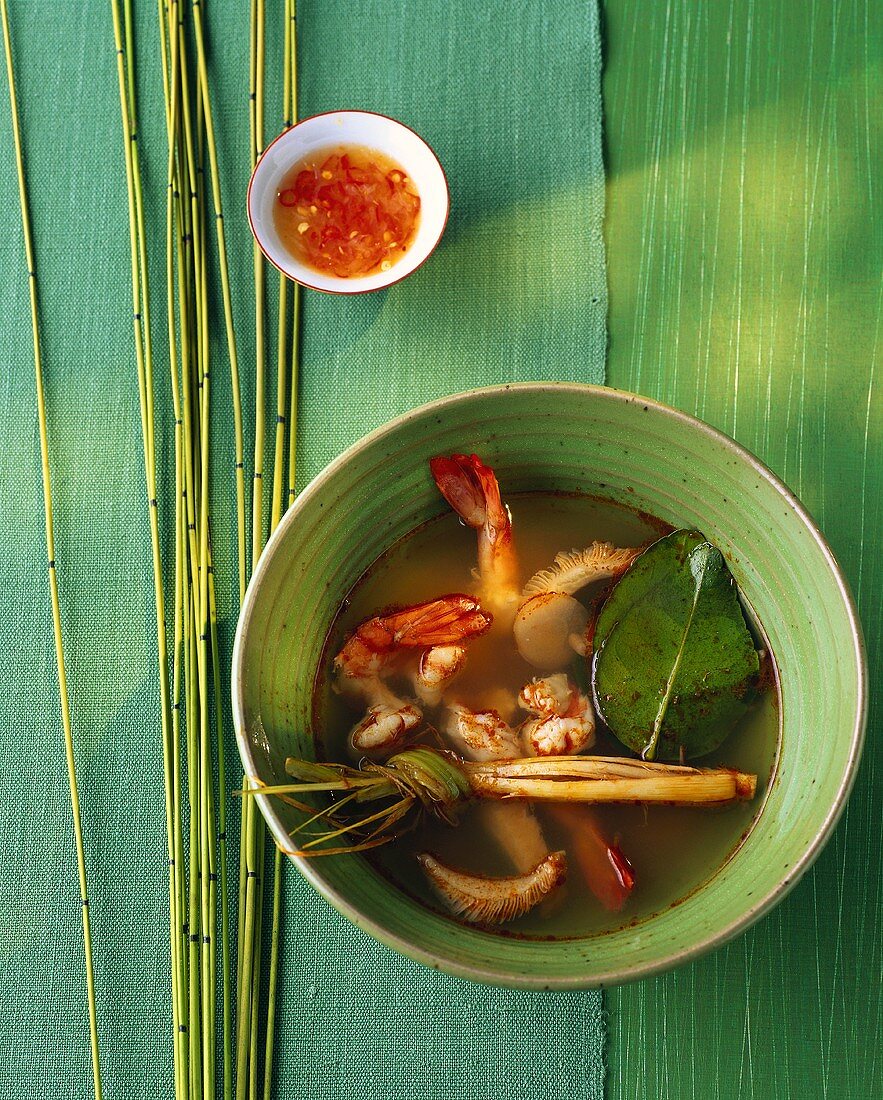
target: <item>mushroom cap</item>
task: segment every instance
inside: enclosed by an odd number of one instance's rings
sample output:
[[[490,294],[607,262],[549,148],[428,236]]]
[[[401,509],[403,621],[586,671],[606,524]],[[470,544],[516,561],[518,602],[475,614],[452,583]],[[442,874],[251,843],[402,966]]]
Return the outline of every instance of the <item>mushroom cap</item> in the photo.
[[[557,592],[546,592],[533,596],[522,604],[518,610],[513,627],[514,638],[518,649],[523,658],[536,668],[547,670],[560,670],[571,662],[575,653],[584,654],[584,640],[589,617],[587,609],[572,596]]]

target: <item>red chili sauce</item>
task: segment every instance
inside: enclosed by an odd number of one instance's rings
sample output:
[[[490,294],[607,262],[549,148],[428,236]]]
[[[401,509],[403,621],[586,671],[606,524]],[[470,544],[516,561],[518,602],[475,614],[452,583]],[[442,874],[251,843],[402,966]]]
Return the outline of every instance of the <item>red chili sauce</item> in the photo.
[[[374,150],[354,145],[318,151],[293,166],[280,182],[274,208],[275,226],[285,247],[300,262],[320,272],[343,278],[363,276],[390,269],[404,254],[412,242],[418,225],[421,202],[413,182],[400,165]]]

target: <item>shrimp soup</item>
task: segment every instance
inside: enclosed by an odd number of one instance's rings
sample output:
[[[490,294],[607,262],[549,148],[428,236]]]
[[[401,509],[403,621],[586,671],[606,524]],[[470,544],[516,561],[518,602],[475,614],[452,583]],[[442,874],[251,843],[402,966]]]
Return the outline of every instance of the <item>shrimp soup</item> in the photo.
[[[392,546],[362,577],[345,601],[329,632],[314,691],[314,721],[319,759],[356,762],[361,752],[353,746],[353,728],[366,709],[341,690],[334,673],[335,659],[360,625],[392,608],[410,607],[449,593],[476,595],[495,617],[489,629],[479,628],[461,645],[431,650],[450,662],[449,649],[465,650],[465,661],[443,690],[426,690],[425,657],[413,650],[384,673],[384,690],[409,706],[415,701],[420,719],[406,729],[402,745],[423,744],[449,749],[476,762],[501,756],[471,738],[476,715],[495,714],[501,721],[488,735],[505,737],[517,729],[518,743],[503,758],[524,757],[545,752],[620,757],[632,755],[605,727],[591,707],[590,656],[580,652],[579,637],[612,582],[610,573],[576,593],[585,615],[570,634],[573,645],[564,656],[550,648],[542,630],[535,632],[545,669],[525,659],[512,627],[514,611],[499,592],[481,592],[488,570],[509,571],[519,590],[533,577],[549,576],[549,566],[563,550],[607,543],[619,548],[643,548],[672,530],[664,524],[603,499],[547,493],[504,495],[511,519],[512,555],[503,565],[490,560],[499,549],[478,546],[466,503],[445,483],[445,469],[433,469],[438,486],[466,522],[453,511],[432,520]],[[390,843],[355,858],[366,858],[397,887],[433,910],[457,919],[465,912],[444,902],[427,872],[428,857],[468,876],[504,878],[524,874],[544,853],[566,853],[567,879],[526,911],[494,925],[495,932],[532,938],[583,936],[637,923],[679,902],[709,879],[735,852],[760,810],[776,755],[779,736],[779,706],[772,661],[767,659],[760,689],[721,745],[692,763],[705,768],[723,766],[758,776],[756,796],[724,807],[471,800],[456,810],[454,826],[427,813]],[[563,692],[568,700],[557,725],[545,726],[540,687],[548,693]],[[758,650],[768,649],[756,623],[751,625]]]

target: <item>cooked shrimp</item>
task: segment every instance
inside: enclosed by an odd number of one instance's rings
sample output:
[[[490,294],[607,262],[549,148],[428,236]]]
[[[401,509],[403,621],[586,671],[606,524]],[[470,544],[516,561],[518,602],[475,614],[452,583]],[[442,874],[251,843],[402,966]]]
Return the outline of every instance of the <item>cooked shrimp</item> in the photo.
[[[442,645],[427,650],[421,655],[419,663],[413,674],[414,687],[421,702],[428,706],[439,706],[443,694],[464,667],[466,659],[466,647],[458,645]]]
[[[483,611],[475,598],[461,594],[451,594],[385,615],[373,617],[359,626],[333,661],[337,679],[334,688],[359,705],[368,705],[367,713],[351,732],[350,739],[354,752],[389,752],[422,720],[422,714],[418,707],[395,694],[383,681],[404,651],[456,645],[484,633],[490,626],[492,618]]]
[[[477,531],[479,572],[483,602],[508,625],[520,599],[519,567],[512,537],[512,526],[508,511],[502,501],[498,482],[493,470],[484,464],[477,455],[454,454],[448,457],[440,456],[429,461],[432,475],[441,493],[466,524]]]
[[[560,673],[543,679],[534,680],[524,686],[519,696],[520,706],[539,717],[526,721],[521,729],[521,740],[527,756],[573,755],[592,745],[595,739],[595,714],[590,699],[581,693],[576,686],[565,674]]]
[[[520,706],[538,715],[537,719],[526,722],[520,731],[526,750],[531,755],[573,755],[592,745],[595,738],[595,715],[590,701],[565,674],[558,674],[526,684],[519,695]],[[616,844],[607,840],[594,813],[587,807],[550,803],[543,809],[568,831],[576,861],[590,890],[604,907],[612,911],[620,911],[634,886],[635,878],[629,861]]]
[[[449,708],[444,730],[456,748],[464,758],[478,762],[517,758],[520,754],[518,734],[501,717],[496,710],[474,712],[463,706],[455,704]]]
[[[586,637],[590,611],[572,595],[592,582],[621,576],[641,552],[641,548],[616,548],[610,543],[596,541],[585,549],[558,553],[551,568],[538,571],[525,585],[513,626],[514,637],[520,653],[529,663],[543,670],[558,669],[573,659],[574,654],[584,655],[591,649]]]

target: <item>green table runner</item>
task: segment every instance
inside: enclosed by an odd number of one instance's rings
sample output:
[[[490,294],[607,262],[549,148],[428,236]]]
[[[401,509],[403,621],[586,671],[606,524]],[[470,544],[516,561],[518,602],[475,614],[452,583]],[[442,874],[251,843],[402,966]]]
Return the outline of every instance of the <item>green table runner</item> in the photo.
[[[708,419],[757,453],[798,493],[824,529],[853,586],[865,630],[872,680],[871,709],[864,761],[843,820],[814,868],[780,907],[749,932],[712,956],[660,978],[609,992],[611,1098],[869,1100],[883,1096],[883,1017],[881,909],[881,626],[883,509],[883,392],[881,388],[883,233],[883,112],[883,30],[879,7],[860,2],[746,4],[683,0],[661,5],[619,0],[605,4],[605,106],[609,183],[607,228],[611,310],[608,382],[641,391]]]
[[[305,480],[363,432],[410,406],[443,393],[508,379],[603,380],[606,302],[601,224],[604,184],[600,144],[600,52],[595,5],[569,2],[548,13],[542,5],[333,3],[301,2],[299,12],[302,111],[351,106],[392,112],[433,143],[450,176],[453,214],[443,244],[429,265],[396,289],[354,300],[306,297],[299,468]],[[11,7],[42,293],[51,450],[57,500],[58,561],[87,845],[100,1032],[107,1097],[158,1097],[170,1094],[167,893],[150,571],[131,331],[125,187],[110,12],[105,6],[43,6],[18,0]],[[0,947],[3,981],[0,991],[0,1091],[4,1095],[89,1097],[91,1090],[77,893],[46,594],[25,276],[13,178],[8,108],[0,109],[0,278],[5,289],[0,409],[3,426],[0,477],[7,575],[0,597],[3,676],[1,766],[7,779],[0,818]],[[598,993],[546,996],[490,990],[428,972],[379,946],[343,921],[292,872],[287,876],[285,944],[277,1046],[280,1097],[599,1097],[603,1089],[601,1000]],[[242,210],[247,176],[247,6],[208,5],[219,136],[246,403],[252,375],[251,245]],[[154,4],[138,4],[140,115],[156,302],[162,302],[165,153]],[[216,484],[215,536],[223,644],[228,654],[234,624],[229,547],[233,479]],[[215,370],[219,471],[231,469],[226,371]],[[165,417],[163,459],[169,478],[171,433]],[[269,72],[280,46],[269,34]],[[269,5],[281,27],[281,5]]]

